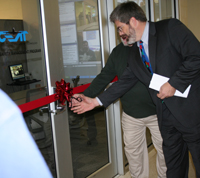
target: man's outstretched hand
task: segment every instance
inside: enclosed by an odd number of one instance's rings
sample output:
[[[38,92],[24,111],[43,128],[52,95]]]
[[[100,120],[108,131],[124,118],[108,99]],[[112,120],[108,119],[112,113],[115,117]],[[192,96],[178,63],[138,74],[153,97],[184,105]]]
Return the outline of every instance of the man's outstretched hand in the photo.
[[[74,97],[71,99],[72,101],[73,102],[69,103],[69,107],[71,107],[71,109],[74,113],[81,114],[87,111],[91,110],[96,107],[100,105],[99,104],[97,100],[95,99],[97,98],[91,98],[84,96],[86,95],[80,94],[76,94],[72,96]],[[80,98],[83,100],[80,102],[73,98]]]

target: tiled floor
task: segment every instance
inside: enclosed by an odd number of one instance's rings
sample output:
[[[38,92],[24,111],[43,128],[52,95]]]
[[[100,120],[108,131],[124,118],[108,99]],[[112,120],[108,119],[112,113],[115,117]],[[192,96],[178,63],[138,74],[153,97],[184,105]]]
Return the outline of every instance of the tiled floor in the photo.
[[[150,164],[149,170],[150,170],[149,174],[149,178],[157,178],[156,163],[155,165],[156,161],[156,150],[153,148],[149,153],[149,164],[150,162],[149,166]],[[197,177],[195,175],[195,171],[192,161],[191,154],[190,156],[190,160],[189,165],[190,163],[189,172],[189,178],[193,178]],[[115,178],[131,178],[130,172],[128,170],[127,173],[123,176],[118,176]]]

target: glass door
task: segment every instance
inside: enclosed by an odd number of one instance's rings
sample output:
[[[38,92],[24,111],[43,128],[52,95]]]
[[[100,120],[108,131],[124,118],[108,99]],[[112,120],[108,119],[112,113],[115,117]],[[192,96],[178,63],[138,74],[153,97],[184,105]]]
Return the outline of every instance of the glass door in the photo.
[[[91,82],[101,70],[105,59],[104,51],[108,50],[103,47],[102,35],[102,29],[100,28],[101,22],[101,16],[98,14],[102,14],[101,7],[106,8],[106,1],[101,1],[101,5],[97,0],[72,1],[66,0],[58,0],[59,10],[59,15],[61,39],[62,44],[63,62],[65,81],[71,83],[73,87],[80,87]],[[114,146],[115,142],[111,141],[114,136],[112,132],[113,126],[108,125],[112,123],[108,119],[109,112],[112,113],[111,108],[108,112],[101,107],[81,115],[75,114],[68,109],[69,128],[73,171],[74,178],[94,177],[112,177],[117,174],[115,153]]]

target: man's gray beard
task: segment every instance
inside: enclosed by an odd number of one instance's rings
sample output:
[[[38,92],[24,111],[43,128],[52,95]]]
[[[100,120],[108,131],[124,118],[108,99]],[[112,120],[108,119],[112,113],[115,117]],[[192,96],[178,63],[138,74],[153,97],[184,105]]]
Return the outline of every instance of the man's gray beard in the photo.
[[[136,41],[136,34],[135,29],[130,27],[129,30],[130,36],[129,34],[128,40],[126,45],[121,37],[121,40],[124,45],[125,46],[129,46],[135,43]]]
[[[124,46],[128,46],[128,42],[126,45],[124,42],[122,38],[121,37],[121,42],[122,42]]]

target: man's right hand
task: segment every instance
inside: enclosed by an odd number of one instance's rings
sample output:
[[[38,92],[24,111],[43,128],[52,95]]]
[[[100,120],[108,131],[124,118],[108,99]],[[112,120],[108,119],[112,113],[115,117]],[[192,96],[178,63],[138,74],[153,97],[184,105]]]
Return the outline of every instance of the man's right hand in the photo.
[[[100,105],[99,104],[97,100],[95,99],[97,98],[91,98],[84,96],[86,95],[80,94],[76,94],[72,96],[75,98],[76,98],[80,97],[82,100],[83,101],[79,102],[74,99],[72,99],[72,103],[70,105],[71,109],[74,113],[81,114],[87,111],[91,110],[96,107]]]
[[[163,99],[174,96],[174,95],[176,91],[177,90],[173,87],[167,82],[165,83],[161,86],[158,94],[157,95],[158,98]]]

